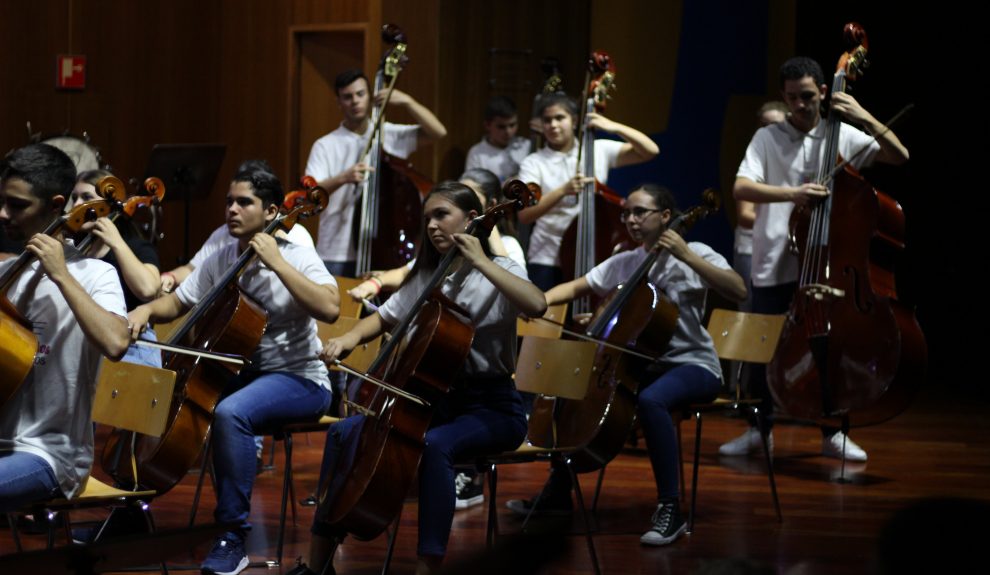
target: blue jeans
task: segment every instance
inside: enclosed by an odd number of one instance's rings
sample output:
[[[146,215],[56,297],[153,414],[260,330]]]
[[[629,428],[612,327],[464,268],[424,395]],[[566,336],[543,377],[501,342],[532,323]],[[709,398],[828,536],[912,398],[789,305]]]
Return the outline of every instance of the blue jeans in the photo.
[[[327,389],[314,382],[293,374],[282,372],[251,372],[243,371],[229,382],[215,411],[212,440],[217,488],[217,505],[214,515],[218,522],[239,523],[243,531],[249,530],[250,499],[256,472],[256,453],[255,436],[260,433],[267,433],[288,422],[316,420],[324,414],[330,402],[331,394]]]
[[[418,554],[422,556],[441,556],[445,554],[455,507],[454,462],[477,456],[515,449],[520,445],[526,434],[527,425],[520,398],[509,377],[460,380],[448,395],[434,402],[435,413],[425,439],[425,446],[419,468],[419,535]],[[364,416],[354,416],[334,425],[328,433],[321,473],[321,486],[325,474],[333,473],[339,459],[353,455],[354,432]],[[321,524],[314,524],[312,532],[327,537],[338,536]],[[333,479],[339,482],[343,474],[339,474]]]
[[[30,503],[50,499],[60,494],[60,489],[53,470],[44,459],[32,453],[8,451],[0,453],[0,513],[13,512]]]
[[[157,368],[162,368],[162,354],[160,350],[153,348],[139,346],[133,343],[128,349],[121,361],[154,367]],[[141,335],[141,339],[152,341],[158,341],[156,333],[150,325]]]
[[[720,378],[710,371],[700,366],[692,364],[682,364],[673,366],[651,382],[640,387],[637,400],[636,415],[642,429],[654,476],[659,500],[679,499],[679,464],[677,431],[670,412],[687,404],[711,401],[717,396],[721,383]],[[550,480],[549,493],[557,495],[569,492],[572,486],[570,475],[564,467],[555,461]]]
[[[527,272],[531,282],[543,291],[547,291],[563,282],[563,273],[560,267],[529,263],[527,265]]]

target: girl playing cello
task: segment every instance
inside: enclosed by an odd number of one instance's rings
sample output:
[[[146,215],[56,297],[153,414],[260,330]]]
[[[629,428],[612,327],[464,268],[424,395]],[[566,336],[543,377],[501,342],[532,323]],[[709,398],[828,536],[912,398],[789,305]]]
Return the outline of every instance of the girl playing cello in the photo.
[[[419,472],[419,562],[416,573],[436,572],[445,554],[455,506],[453,461],[464,456],[515,449],[527,434],[523,405],[511,379],[515,364],[517,314],[540,317],[547,309],[542,293],[528,280],[524,269],[507,257],[491,257],[487,243],[461,231],[483,210],[476,194],[464,184],[444,181],[432,190],[424,203],[424,226],[429,242],[424,242],[413,269],[401,287],[375,313],[361,320],[352,331],[328,341],[321,356],[327,362],[343,357],[361,343],[371,340],[397,323],[408,312],[444,255],[454,248],[460,253],[439,290],[463,309],[473,320],[475,334],[467,357],[448,394],[435,403],[435,412],[426,439]],[[318,573],[330,561],[341,534],[318,522],[314,526],[309,566]],[[337,423],[329,432],[322,470],[325,475],[335,469],[340,448],[354,438],[351,432],[360,422],[361,415]],[[289,572],[296,575],[314,572],[304,564]]]
[[[616,254],[594,268],[586,275],[550,289],[545,295],[548,305],[570,301],[593,292],[603,296],[630,279],[652,249],[665,249],[647,276],[678,307],[679,317],[668,347],[661,357],[640,376],[636,416],[642,427],[657,486],[659,504],[653,515],[651,528],[640,539],[647,545],[664,545],[672,542],[684,532],[685,524],[679,510],[678,449],[676,430],[669,411],[687,403],[708,401],[715,397],[720,387],[721,369],[712,342],[702,322],[707,289],[712,288],[729,299],[740,301],[746,297],[745,283],[723,257],[705,244],[694,242],[687,244],[679,234],[668,226],[676,210],[674,198],[670,191],[660,186],[645,185],[631,193],[625,202],[621,216],[632,239],[642,245],[637,249]],[[571,510],[570,477],[565,469],[554,469],[546,492],[537,507],[536,512],[567,511]],[[508,507],[518,513],[527,514],[532,506],[531,501],[509,500]]]

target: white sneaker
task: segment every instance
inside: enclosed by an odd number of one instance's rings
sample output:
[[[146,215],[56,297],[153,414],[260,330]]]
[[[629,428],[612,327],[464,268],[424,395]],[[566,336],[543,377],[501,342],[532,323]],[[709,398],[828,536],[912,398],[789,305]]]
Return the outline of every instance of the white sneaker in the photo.
[[[843,432],[839,431],[830,436],[826,436],[822,438],[822,454],[827,457],[842,459],[843,455],[843,446],[845,450],[845,459],[848,461],[859,462],[863,462],[867,461],[867,453],[857,444]]]
[[[719,453],[722,455],[732,456],[747,455],[751,453],[758,453],[762,451],[762,442],[759,430],[755,427],[750,427],[747,431],[729,442],[722,444],[719,448]],[[768,446],[771,456],[773,452],[773,437],[771,432],[767,436]]]

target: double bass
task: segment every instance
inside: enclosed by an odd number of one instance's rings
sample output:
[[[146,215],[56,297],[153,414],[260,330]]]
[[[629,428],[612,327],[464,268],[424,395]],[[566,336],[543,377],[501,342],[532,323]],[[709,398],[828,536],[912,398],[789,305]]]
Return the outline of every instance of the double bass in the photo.
[[[594,142],[594,131],[588,125],[590,113],[604,113],[609,93],[614,87],[615,69],[614,62],[608,54],[602,51],[592,52],[588,63],[587,80],[582,100],[583,108],[577,163],[579,173],[594,180],[587,183],[578,195],[579,213],[561,238],[560,259],[564,279],[570,279],[584,276],[596,265],[607,259],[626,237],[625,229],[619,220],[623,198],[610,189],[596,178]],[[573,310],[574,314],[585,314],[592,311],[592,305],[588,298],[582,298],[574,303]]]
[[[349,533],[361,540],[370,540],[382,533],[398,514],[417,470],[433,413],[431,402],[447,392],[459,365],[466,359],[474,337],[474,327],[462,311],[438,291],[460,250],[451,247],[406,315],[390,330],[391,337],[366,372],[376,380],[383,380],[406,393],[398,395],[379,387],[360,411],[366,415],[360,422],[353,441],[319,488],[317,521],[341,533]],[[509,211],[532,205],[538,200],[539,192],[535,185],[514,180],[505,185],[504,194],[509,201],[494,206],[470,223],[465,233],[490,233],[498,218]]]
[[[0,277],[0,346],[4,351],[0,355],[0,408],[16,393],[33,366],[38,348],[37,338],[32,330],[31,322],[24,318],[6,296],[9,290],[35,257],[30,251],[25,250],[13,262],[9,264]],[[60,215],[51,222],[42,233],[48,235],[54,235],[64,229],[73,232],[79,232],[84,224],[109,214],[111,210],[111,201],[123,200],[125,189],[121,186],[115,190],[105,192],[112,200],[101,199],[79,204],[67,213]]]
[[[422,214],[422,199],[432,186],[432,182],[414,170],[410,162],[387,154],[383,148],[383,135],[385,110],[399,74],[408,60],[406,38],[403,32],[394,24],[385,24],[382,30],[382,39],[390,48],[386,51],[375,77],[373,95],[384,91],[386,96],[381,106],[372,106],[369,120],[372,125],[372,133],[360,157],[371,167],[364,183],[357,188],[361,195],[360,209],[355,211],[354,229],[356,244],[356,273],[359,277],[373,270],[392,269],[404,265],[414,257],[420,240],[419,233]]]
[[[244,362],[213,361],[217,356],[250,357],[259,344],[267,325],[267,312],[256,302],[240,290],[237,282],[243,271],[257,258],[253,248],[248,247],[199,303],[191,309],[184,320],[161,347],[171,350],[163,364],[164,368],[176,372],[176,382],[165,431],[160,438],[141,435],[136,438],[133,449],[137,472],[135,477],[130,461],[120,456],[123,433],[117,432],[108,439],[102,459],[103,469],[120,484],[157,490],[160,494],[169,490],[183,478],[203,450],[211,428],[214,410],[229,379],[238,373]],[[298,219],[319,213],[327,205],[328,193],[308,177],[303,179],[306,191],[287,194],[280,213],[266,226],[263,233],[274,234],[279,228],[290,229]],[[210,351],[208,358],[181,350]]]
[[[911,309],[897,300],[893,263],[896,255],[904,248],[904,215],[900,205],[882,192],[875,190],[838,154],[840,119],[837,113],[828,114],[823,157],[817,180],[829,189],[829,195],[811,209],[795,209],[791,220],[793,244],[798,247],[801,263],[798,284],[775,354],[767,369],[768,384],[777,403],[792,416],[817,420],[841,420],[842,426],[876,424],[896,415],[907,407],[921,383],[927,362],[927,350],[924,337]],[[843,30],[851,49],[841,56],[832,82],[832,94],[841,91],[863,71],[868,44],[865,32],[858,24],[850,23]]]
[[[610,292],[596,310],[584,338],[598,342],[586,396],[581,400],[537,397],[530,417],[528,436],[532,444],[541,447],[582,447],[572,457],[572,467],[577,474],[599,470],[617,455],[628,437],[634,421],[639,383],[636,376],[650,363],[662,355],[674,333],[680,311],[649,278],[649,274],[664,251],[658,242],[649,251],[648,255],[627,281]],[[703,204],[685,211],[670,222],[668,227],[683,235],[699,219],[718,209],[719,199],[716,191],[709,189],[703,193]]]

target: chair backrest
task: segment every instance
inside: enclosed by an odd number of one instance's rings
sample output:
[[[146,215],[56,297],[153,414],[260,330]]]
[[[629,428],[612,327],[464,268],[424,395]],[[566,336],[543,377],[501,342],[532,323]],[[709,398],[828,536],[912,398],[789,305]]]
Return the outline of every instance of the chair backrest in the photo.
[[[348,366],[358,371],[365,372],[377,356],[381,345],[381,336],[371,341],[356,347],[348,357],[343,360]],[[328,339],[342,335],[350,331],[359,320],[354,318],[341,315],[334,323],[328,324],[317,320],[318,332],[321,343],[325,344]],[[339,370],[335,366],[330,369]]]
[[[92,413],[93,421],[155,437],[161,436],[165,428],[170,407],[176,376],[174,371],[126,362],[113,362],[104,358],[100,368]]]
[[[775,351],[786,316],[761,314],[714,308],[707,329],[713,340],[717,354],[721,359],[754,363],[766,363],[771,360]]]
[[[517,334],[519,337],[530,336],[536,336],[546,338],[560,338],[562,333],[562,327],[549,322],[519,318],[517,321]],[[567,303],[563,303],[549,306],[543,318],[562,325],[567,312]]]
[[[526,335],[523,340],[517,361],[515,380],[517,390],[569,399],[581,400],[586,396],[595,357],[596,344],[584,341],[553,339]]]

